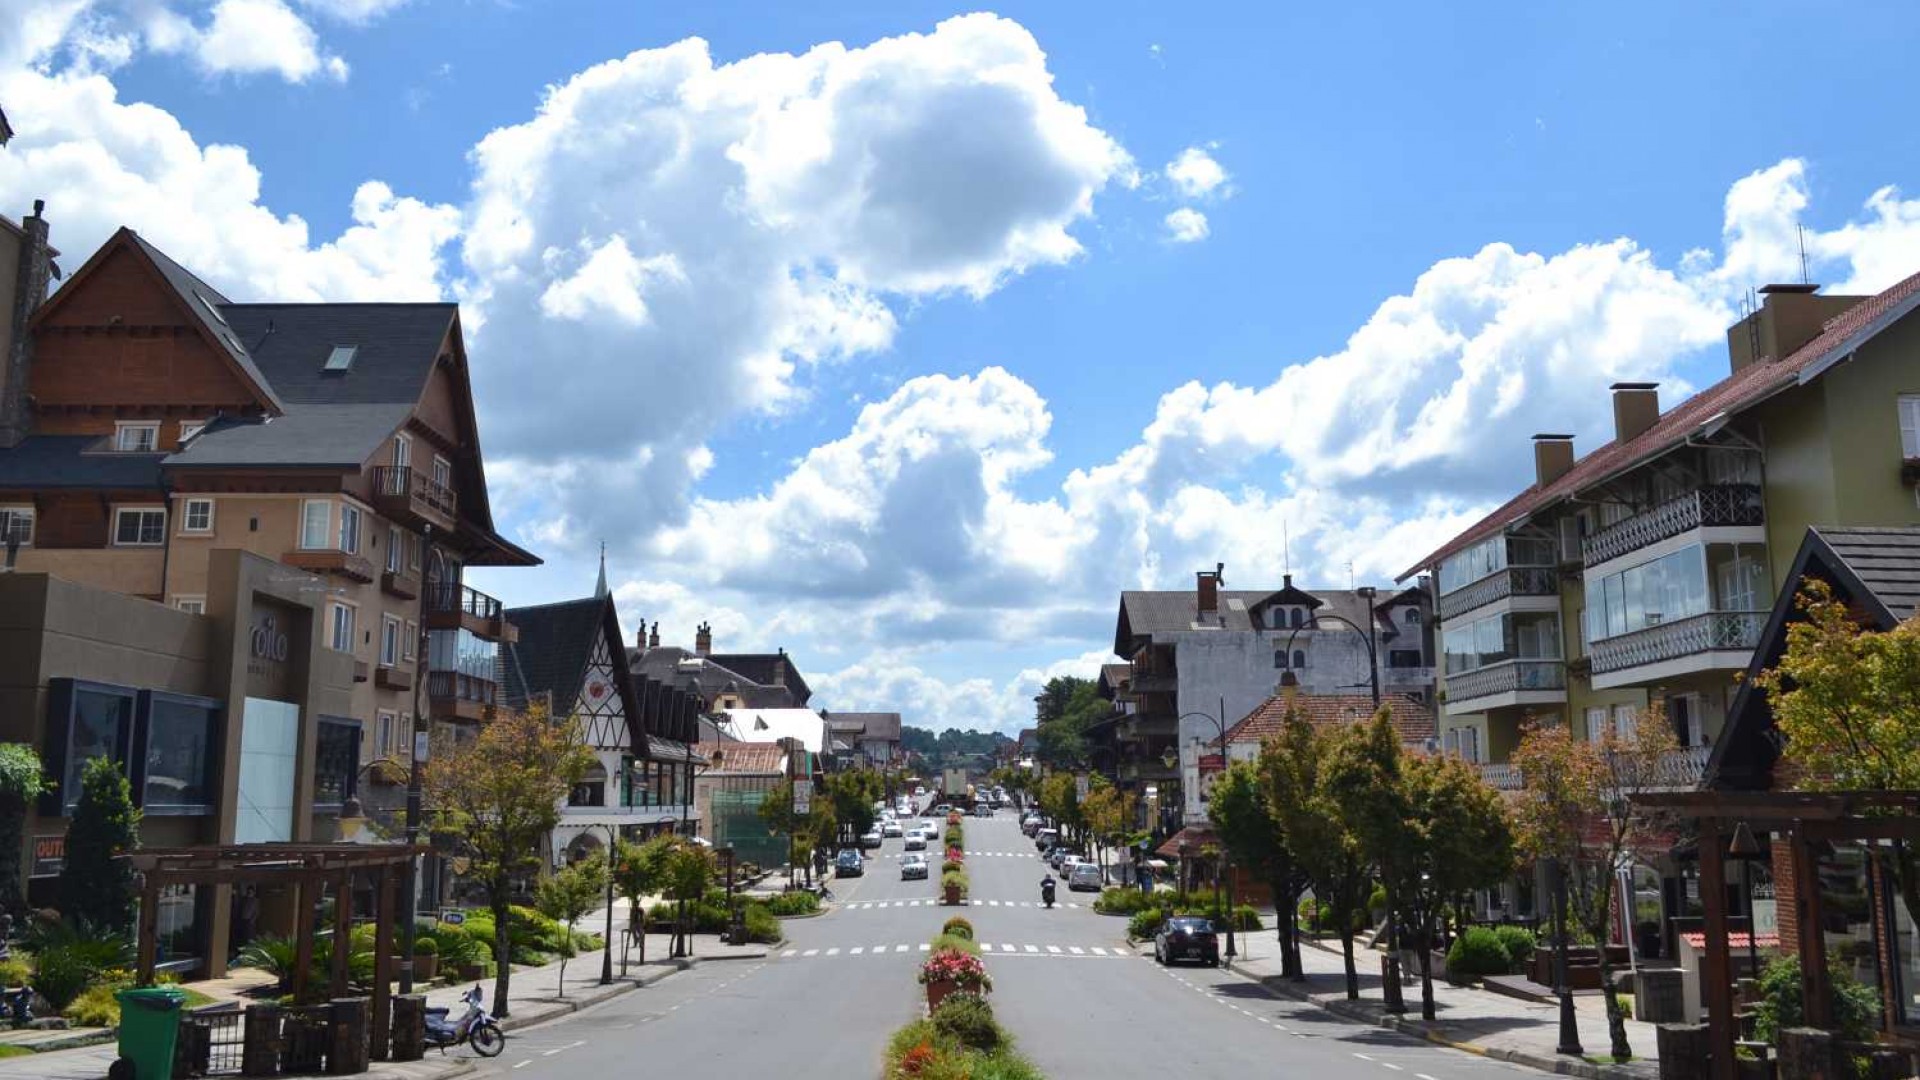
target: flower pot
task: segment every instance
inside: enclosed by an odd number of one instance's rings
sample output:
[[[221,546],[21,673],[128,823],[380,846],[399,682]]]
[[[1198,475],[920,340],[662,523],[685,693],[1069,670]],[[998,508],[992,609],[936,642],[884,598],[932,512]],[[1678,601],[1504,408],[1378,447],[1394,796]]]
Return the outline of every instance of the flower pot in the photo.
[[[961,897],[961,890],[959,886],[955,885],[949,885],[944,887],[944,902],[948,905],[959,905]]]
[[[438,972],[439,958],[438,954],[417,954],[413,957],[415,977],[424,981],[431,981],[436,978]]]
[[[958,983],[952,980],[934,980],[926,984],[929,1012],[935,1011],[946,996],[958,990]]]
[[[485,964],[477,962],[459,964],[458,971],[461,982],[485,978]]]

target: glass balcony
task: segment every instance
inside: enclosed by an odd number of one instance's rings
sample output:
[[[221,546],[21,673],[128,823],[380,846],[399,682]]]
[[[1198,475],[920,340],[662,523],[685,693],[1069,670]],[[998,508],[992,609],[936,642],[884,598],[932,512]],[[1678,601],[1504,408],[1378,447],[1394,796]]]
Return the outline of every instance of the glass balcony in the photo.
[[[1584,539],[1582,545],[1583,562],[1588,568],[1669,538],[1703,527],[1759,526],[1765,524],[1760,487],[1748,484],[1729,484],[1703,487],[1606,527]]]

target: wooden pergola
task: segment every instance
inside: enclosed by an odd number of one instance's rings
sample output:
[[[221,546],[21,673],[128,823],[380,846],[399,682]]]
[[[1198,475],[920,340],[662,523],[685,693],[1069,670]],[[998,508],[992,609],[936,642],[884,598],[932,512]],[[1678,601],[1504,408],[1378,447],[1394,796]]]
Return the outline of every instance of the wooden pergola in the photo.
[[[1735,1080],[1736,1022],[1733,1009],[1726,887],[1727,844],[1735,825],[1744,821],[1752,830],[1772,832],[1788,845],[1805,1020],[1807,1027],[1830,1028],[1833,1021],[1823,925],[1824,913],[1814,845],[1822,843],[1891,840],[1920,841],[1920,791],[1752,792],[1687,791],[1632,795],[1631,803],[1696,821],[1705,936],[1701,991],[1707,1014],[1713,1080]]]
[[[397,894],[411,860],[430,851],[427,847],[398,844],[359,844],[261,843],[242,845],[145,849],[129,855],[130,863],[141,876],[142,895],[138,933],[137,985],[152,986],[156,962],[158,905],[161,888],[172,885],[292,884],[294,893],[296,955],[291,987],[296,1004],[308,1000],[308,972],[314,956],[314,910],[329,883],[335,888],[334,932],[329,997],[348,996],[353,881],[360,874],[373,879],[376,917],[375,969],[371,994],[371,1045],[382,1048],[388,1038]]]

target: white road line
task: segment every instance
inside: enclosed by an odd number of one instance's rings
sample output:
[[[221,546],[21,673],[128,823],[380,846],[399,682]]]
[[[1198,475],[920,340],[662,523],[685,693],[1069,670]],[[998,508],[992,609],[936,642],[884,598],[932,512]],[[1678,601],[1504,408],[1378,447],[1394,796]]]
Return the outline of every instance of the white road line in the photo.
[[[820,950],[816,948],[817,949],[808,949],[803,952],[802,956],[809,958],[818,955]]]
[[[989,943],[978,943],[980,948],[983,953],[991,953],[993,946]]]
[[[522,1068],[532,1063],[530,1058],[519,1062],[512,1066],[513,1069],[517,1069]]]
[[[1062,950],[1058,946],[1049,945],[1045,947],[1049,954],[1054,954],[1056,955],[1061,954]]]
[[[930,943],[921,943],[918,947],[919,951],[930,951]]]
[[[1106,950],[1101,947],[1091,947],[1091,951],[1094,955],[1101,956],[1107,955]]]
[[[1375,1059],[1366,1054],[1354,1051],[1353,1056],[1357,1058],[1371,1062],[1375,1060]]]
[[[790,958],[798,954],[798,949],[787,949],[782,954],[782,958]]]
[[[1435,1080],[1437,1079],[1427,1074],[1415,1074],[1418,1080]]]
[[[841,950],[837,947],[826,949],[825,956],[831,957],[839,954]]]
[[[1389,1062],[1379,1062],[1385,1067],[1394,1071],[1403,1071],[1403,1067],[1399,1065]]]
[[[1083,948],[1068,946],[1070,953],[1077,956],[1080,955],[1085,955]]]
[[[541,1056],[552,1056],[563,1051],[566,1048],[555,1048],[543,1052]]]
[[[895,953],[905,953],[909,951],[909,946],[903,944],[895,946]]]
[[[1040,951],[1038,947],[1034,945],[1028,944],[1023,947],[1027,953],[1037,953]]]
[[[864,947],[852,947],[849,951],[849,955],[862,955],[864,952]]]

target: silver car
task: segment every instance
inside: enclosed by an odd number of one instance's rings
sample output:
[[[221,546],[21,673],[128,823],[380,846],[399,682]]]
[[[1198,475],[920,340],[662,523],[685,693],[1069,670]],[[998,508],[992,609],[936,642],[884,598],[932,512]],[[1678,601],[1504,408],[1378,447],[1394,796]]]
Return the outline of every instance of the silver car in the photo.
[[[926,880],[929,875],[929,864],[926,856],[918,853],[908,853],[901,856],[901,880],[913,879]]]
[[[1066,875],[1069,891],[1090,891],[1099,892],[1103,886],[1101,870],[1097,863],[1081,862],[1071,866]]]

